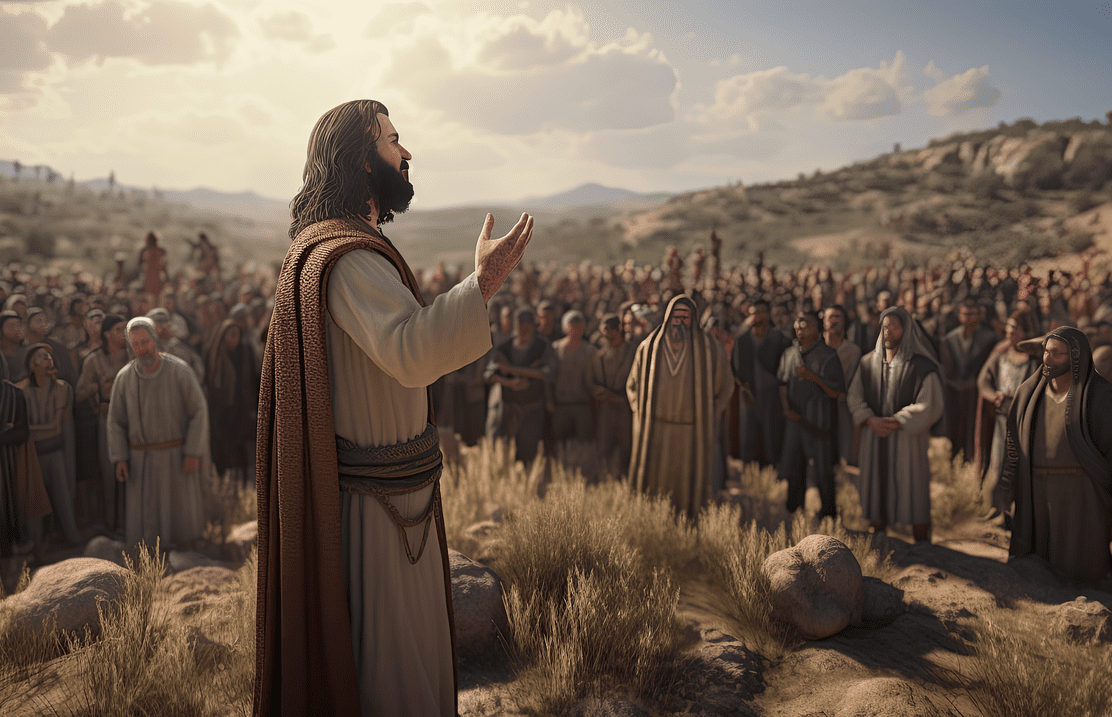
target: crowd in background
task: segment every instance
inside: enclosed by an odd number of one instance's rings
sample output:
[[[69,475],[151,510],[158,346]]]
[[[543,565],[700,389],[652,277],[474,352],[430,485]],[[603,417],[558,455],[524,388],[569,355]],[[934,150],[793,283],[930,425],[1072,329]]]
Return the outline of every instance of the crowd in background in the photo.
[[[845,386],[851,382],[855,360],[877,348],[881,311],[902,304],[921,326],[946,369],[947,424],[952,446],[991,478],[1001,462],[1000,420],[1017,385],[1038,366],[1020,343],[1061,325],[1078,326],[1089,335],[1098,369],[1107,376],[1112,343],[1112,274],[1093,275],[1087,255],[1082,271],[1037,273],[1028,266],[999,267],[965,249],[922,264],[898,260],[840,273],[815,264],[788,270],[762,261],[723,265],[720,240],[712,233],[709,252],[700,244],[686,258],[670,247],[659,265],[523,263],[489,304],[493,348],[485,357],[440,379],[432,388],[437,422],[471,445],[484,435],[515,438],[519,459],[530,460],[542,445],[548,455],[576,443],[619,475],[628,467],[632,414],[625,388],[636,345],[662,321],[665,306],[682,292],[694,298],[702,328],[722,343],[739,387],[717,437],[720,454],[779,466],[784,418],[778,396],[780,359],[795,337],[793,324],[801,311],[821,314],[823,341],[842,348]],[[116,484],[105,451],[105,422],[115,374],[132,359],[123,331],[128,319],[145,315],[155,322],[163,352],[189,364],[203,389],[209,414],[211,460],[217,470],[249,481],[254,474],[255,410],[266,329],[272,305],[278,266],[249,263],[222,272],[216,247],[202,234],[187,266],[171,267],[153,232],[136,258],[118,255],[115,269],[100,277],[78,266],[47,268],[11,263],[0,274],[0,351],[6,388],[0,406],[7,419],[0,432],[5,497],[0,504],[0,557],[46,542],[74,543],[98,532],[120,533]],[[35,480],[27,448],[50,458],[37,473],[63,472],[64,480],[40,477],[50,498],[45,524],[28,517],[27,482]],[[471,271],[443,266],[416,271],[426,303],[455,285]],[[840,406],[832,459],[853,464],[855,445],[847,412]],[[12,389],[23,391],[27,428],[19,431]]]

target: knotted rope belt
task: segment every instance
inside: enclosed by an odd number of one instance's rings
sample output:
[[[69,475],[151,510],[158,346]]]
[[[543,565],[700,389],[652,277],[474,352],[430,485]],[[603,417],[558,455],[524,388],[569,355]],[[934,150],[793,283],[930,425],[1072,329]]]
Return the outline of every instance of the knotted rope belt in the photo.
[[[442,472],[442,456],[439,446],[439,433],[430,423],[423,433],[408,442],[378,447],[361,447],[337,435],[336,439],[340,488],[348,492],[374,496],[382,505],[397,526],[409,562],[414,565],[420,560],[426,545],[433,517],[440,508],[440,496],[437,484],[421,516],[413,520],[404,519],[390,500],[391,496],[410,494],[437,483]],[[412,553],[405,529],[419,525],[424,522],[424,533],[416,558]]]

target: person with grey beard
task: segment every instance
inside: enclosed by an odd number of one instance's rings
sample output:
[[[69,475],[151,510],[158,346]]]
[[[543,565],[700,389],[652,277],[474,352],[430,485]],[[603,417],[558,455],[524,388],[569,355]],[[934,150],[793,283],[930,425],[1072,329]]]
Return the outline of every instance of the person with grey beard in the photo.
[[[153,549],[156,539],[161,539],[161,550],[170,545],[186,545],[201,537],[204,525],[200,476],[202,460],[208,453],[208,410],[200,385],[191,369],[178,359],[160,352],[154,322],[145,317],[136,317],[127,322],[127,341],[137,357],[119,372],[113,385],[108,411],[108,451],[118,482],[126,484],[124,515],[125,542],[130,546],[144,540],[148,549]]]
[[[719,425],[734,389],[728,358],[721,343],[707,335],[695,320],[696,306],[690,296],[678,295],[669,302],[663,324],[647,336],[636,349],[626,388],[633,415],[633,440],[629,476],[639,490],[669,497],[678,512],[694,518],[711,499],[714,451]]]

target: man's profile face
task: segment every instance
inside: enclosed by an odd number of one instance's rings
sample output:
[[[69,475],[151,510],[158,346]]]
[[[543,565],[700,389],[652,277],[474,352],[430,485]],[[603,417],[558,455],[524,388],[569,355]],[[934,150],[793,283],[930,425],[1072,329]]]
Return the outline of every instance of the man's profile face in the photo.
[[[1049,338],[1044,347],[1042,372],[1047,376],[1053,378],[1064,374],[1070,367],[1070,354],[1068,345],[1062,340],[1055,338]]]
[[[118,322],[108,331],[106,335],[110,343],[112,348],[118,348],[123,346],[126,340],[126,328],[124,322]]]
[[[882,324],[882,332],[884,349],[898,349],[902,342],[903,334],[904,333],[902,325],[894,315],[889,315],[884,317]]]
[[[399,134],[387,115],[379,113],[377,117],[380,124],[380,133],[375,145],[375,153],[365,164],[365,168],[368,172],[372,198],[381,221],[387,218],[393,213],[401,213],[407,210],[414,193],[414,189],[408,178],[408,160],[412,159],[412,155],[400,144]]]
[[[824,312],[824,330],[839,335],[844,334],[845,324],[845,316],[839,309],[829,308]]]
[[[545,309],[538,312],[538,326],[543,333],[551,333],[555,327],[556,317],[555,312],[550,309]]]
[[[752,317],[752,325],[761,327],[767,326],[770,320],[769,308],[763,304],[751,305],[749,309],[749,316]]]
[[[32,358],[31,363],[32,367],[41,369],[48,372],[54,368],[54,364],[52,355],[50,351],[44,348],[38,350]]]

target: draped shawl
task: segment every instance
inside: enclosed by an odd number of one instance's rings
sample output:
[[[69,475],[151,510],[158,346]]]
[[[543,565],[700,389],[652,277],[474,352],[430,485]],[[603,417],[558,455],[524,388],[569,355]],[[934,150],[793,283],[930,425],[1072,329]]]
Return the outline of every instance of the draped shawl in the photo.
[[[341,552],[340,486],[327,356],[326,295],[329,273],[339,257],[356,248],[375,251],[389,259],[420,306],[424,304],[412,271],[387,238],[345,220],[331,219],[308,226],[294,240],[283,264],[276,290],[273,315],[267,335],[259,400],[256,473],[258,492],[258,595],[254,713],[255,717],[277,715],[360,716],[361,710]],[[452,638],[454,670],[455,635],[451,604],[451,584],[442,513],[434,514],[445,573],[445,588]],[[429,399],[429,423],[433,422],[432,403]]]
[[[1066,397],[1066,432],[1069,445],[1078,462],[1092,482],[1105,510],[1112,510],[1112,411],[1112,384],[1094,369],[1089,341],[1083,332],[1071,327],[1059,327],[1047,334],[1042,341],[1043,348],[1050,338],[1058,338],[1069,347],[1072,381]],[[1044,400],[1044,392],[1050,380],[1039,370],[1019,386],[1009,414],[1004,480],[1011,481],[1015,489],[1015,514],[1010,546],[1010,555],[1021,556],[1034,552],[1033,489],[1030,460],[1039,401]],[[1101,544],[1107,549],[1108,535]]]
[[[695,452],[695,465],[690,467],[692,505],[695,512],[710,499],[711,491],[711,471],[714,452],[715,433],[714,396],[715,354],[709,338],[698,325],[695,303],[685,295],[678,295],[671,300],[666,310],[663,324],[655,329],[637,346],[633,367],[639,371],[637,393],[633,419],[632,455],[629,476],[639,490],[645,490],[646,471],[653,440],[653,403],[658,376],[666,372],[664,355],[666,336],[676,306],[681,303],[688,305],[692,318],[690,329],[694,379],[692,397],[695,419],[695,435],[699,443]]]

